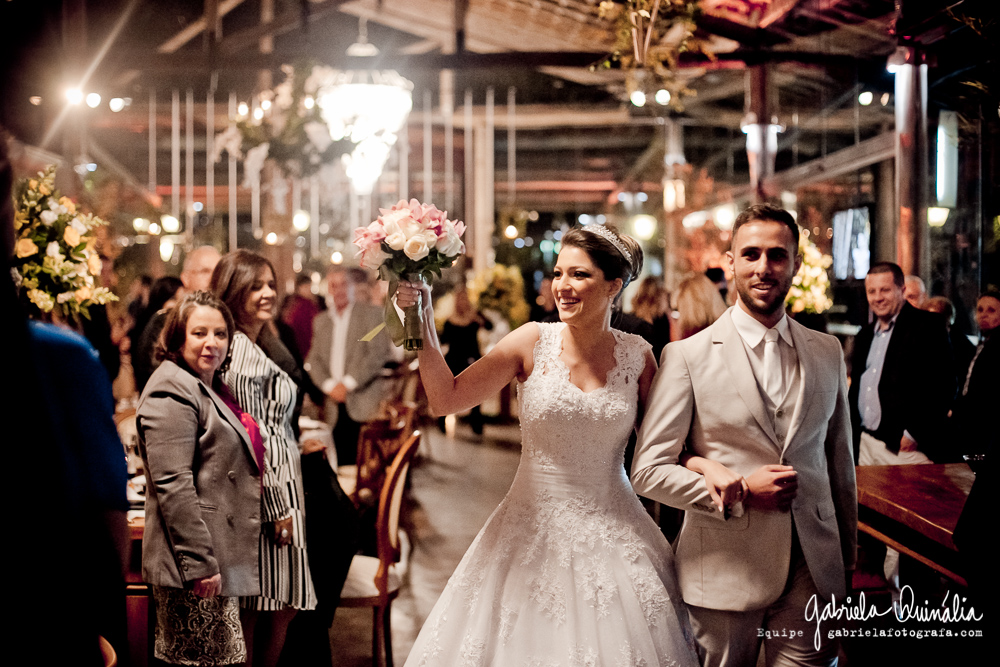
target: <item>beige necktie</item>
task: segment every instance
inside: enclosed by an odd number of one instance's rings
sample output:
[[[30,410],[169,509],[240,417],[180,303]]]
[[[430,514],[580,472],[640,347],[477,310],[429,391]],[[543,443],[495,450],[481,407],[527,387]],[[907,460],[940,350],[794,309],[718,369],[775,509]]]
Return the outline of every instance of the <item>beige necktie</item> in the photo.
[[[776,329],[772,328],[766,331],[764,338],[765,343],[763,359],[763,367],[762,388],[775,405],[779,404],[782,397],[783,383],[781,361],[778,340],[779,336]]]

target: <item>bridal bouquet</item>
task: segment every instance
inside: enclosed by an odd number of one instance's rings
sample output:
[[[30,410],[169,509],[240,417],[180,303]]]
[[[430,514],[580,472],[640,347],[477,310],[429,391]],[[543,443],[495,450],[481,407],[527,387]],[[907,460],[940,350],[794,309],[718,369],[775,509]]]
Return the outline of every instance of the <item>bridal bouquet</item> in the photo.
[[[11,272],[16,286],[26,299],[44,316],[54,315],[73,320],[80,315],[89,318],[88,306],[118,300],[107,288],[98,286],[94,279],[101,274],[102,262],[95,248],[94,228],[108,223],[92,215],[80,213],[71,199],[59,196],[54,187],[55,165],[19,185],[15,199],[16,210],[14,224],[16,240]]]
[[[446,219],[447,213],[439,210],[432,204],[422,204],[414,198],[407,202],[402,200],[388,209],[379,209],[381,215],[369,225],[355,229],[354,244],[360,248],[358,255],[363,268],[378,270],[380,278],[389,282],[385,306],[385,323],[394,342],[408,350],[421,350],[423,345],[420,329],[420,318],[418,305],[404,309],[404,321],[400,322],[392,301],[399,280],[432,282],[434,275],[440,276],[442,269],[450,267],[465,250],[465,245],[461,238],[465,230],[465,222]],[[380,330],[380,326],[365,336],[364,340],[370,340]]]

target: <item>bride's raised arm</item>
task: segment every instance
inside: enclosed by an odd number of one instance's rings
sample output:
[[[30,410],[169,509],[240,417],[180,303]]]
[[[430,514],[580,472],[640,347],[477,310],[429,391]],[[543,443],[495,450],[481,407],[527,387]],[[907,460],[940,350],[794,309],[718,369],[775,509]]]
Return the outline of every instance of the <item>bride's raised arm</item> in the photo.
[[[523,381],[531,372],[534,346],[539,337],[537,325],[530,323],[520,327],[506,336],[486,355],[474,363],[456,378],[443,359],[435,326],[429,286],[401,281],[397,289],[397,304],[402,308],[416,304],[419,297],[423,295],[421,315],[425,347],[418,353],[420,375],[431,411],[437,416],[448,415],[468,409],[495,395],[516,376]]]

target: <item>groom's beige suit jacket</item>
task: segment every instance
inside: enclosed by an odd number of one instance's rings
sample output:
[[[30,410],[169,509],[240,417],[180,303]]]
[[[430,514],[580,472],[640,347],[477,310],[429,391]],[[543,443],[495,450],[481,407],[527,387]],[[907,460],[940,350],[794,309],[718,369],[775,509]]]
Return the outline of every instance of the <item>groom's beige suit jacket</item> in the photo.
[[[789,570],[794,525],[808,568],[821,595],[845,596],[845,567],[854,569],[857,528],[857,500],[844,359],[837,339],[788,321],[799,363],[800,391],[786,439],[778,441],[740,337],[728,310],[710,327],[693,337],[667,345],[651,392],[633,464],[632,483],[638,494],[687,511],[674,547],[679,584],[686,604],[713,609],[739,611],[766,608],[781,596]],[[713,503],[702,476],[677,464],[684,450],[721,463],[745,477],[767,464],[791,464],[797,472],[798,490],[790,512],[747,509],[741,516],[724,519]]]

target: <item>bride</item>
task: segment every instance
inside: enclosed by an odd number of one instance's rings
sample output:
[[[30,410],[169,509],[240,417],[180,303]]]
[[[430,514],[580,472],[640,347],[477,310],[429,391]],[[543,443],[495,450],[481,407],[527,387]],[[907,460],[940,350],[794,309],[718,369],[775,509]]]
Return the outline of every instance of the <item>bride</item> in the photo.
[[[409,666],[618,666],[697,665],[693,637],[675,580],[671,548],[636,498],[623,469],[623,449],[641,414],[657,366],[648,344],[638,337],[610,328],[611,305],[642,267],[642,253],[638,243],[608,226],[592,225],[565,233],[551,284],[561,323],[524,325],[501,340],[492,351],[455,378],[440,353],[427,285],[401,282],[396,299],[401,308],[421,302],[425,345],[419,356],[421,378],[432,410],[439,415],[466,410],[500,391],[515,376],[519,382],[523,441],[521,462],[509,492],[465,554],[422,629],[405,665]]]

